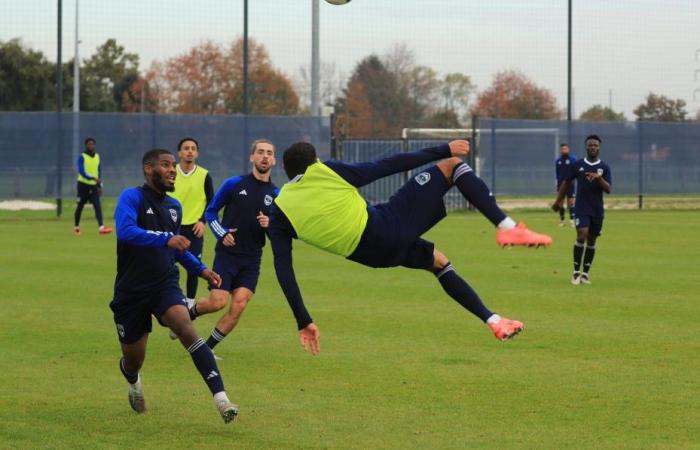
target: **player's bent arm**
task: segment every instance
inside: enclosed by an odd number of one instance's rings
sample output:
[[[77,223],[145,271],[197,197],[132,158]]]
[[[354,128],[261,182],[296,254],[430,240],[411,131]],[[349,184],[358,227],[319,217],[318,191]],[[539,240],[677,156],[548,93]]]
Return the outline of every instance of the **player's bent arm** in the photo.
[[[381,178],[394,174],[411,170],[431,162],[451,157],[452,154],[448,143],[437,147],[426,148],[416,152],[404,153],[399,153],[377,161],[348,164],[333,159],[324,163],[349,183],[356,187],[361,187]]]
[[[603,191],[607,193],[608,194],[610,194],[612,189],[611,186],[611,177],[609,171],[606,171],[597,180]]]
[[[561,184],[554,203],[552,206],[555,207],[559,207],[561,204],[565,196],[569,189],[570,183],[571,185],[571,180],[567,179],[565,179]]]
[[[77,164],[79,174],[85,178],[90,180],[94,179],[94,177],[86,173],[84,167],[84,158],[82,154],[78,157]]]
[[[167,246],[167,242],[173,235],[172,233],[159,231],[147,230],[139,227],[137,222],[138,210],[141,200],[141,195],[137,189],[133,188],[123,191],[118,200],[114,215],[116,228],[117,239],[124,242],[137,246],[160,247]]]
[[[204,214],[205,219],[211,230],[217,238],[217,240],[222,240],[229,231],[218,221],[218,213],[226,204],[230,198],[230,194],[238,183],[240,182],[241,178],[236,176],[228,179],[222,185],[208,204]]]
[[[188,272],[193,273],[198,275],[208,267],[194,256],[191,252],[187,251],[181,252],[178,251],[174,253],[176,259]]]
[[[204,214],[206,211],[206,209],[211,202],[214,196],[213,181],[211,174],[207,173],[204,184],[204,189],[206,201],[206,205],[205,210],[202,216],[199,221],[205,224],[209,223],[208,222]]]

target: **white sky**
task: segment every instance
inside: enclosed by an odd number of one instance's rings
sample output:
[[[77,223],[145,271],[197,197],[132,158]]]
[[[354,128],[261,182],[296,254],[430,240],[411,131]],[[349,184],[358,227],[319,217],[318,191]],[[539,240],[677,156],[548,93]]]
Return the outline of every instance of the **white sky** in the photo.
[[[355,63],[372,52],[385,53],[393,44],[404,43],[414,50],[417,62],[432,67],[441,73],[461,72],[470,76],[479,88],[486,88],[495,72],[508,68],[518,69],[555,93],[562,108],[566,106],[566,0],[354,0],[347,6],[332,6],[321,1],[321,59],[334,63],[346,74],[350,73]],[[595,102],[608,105],[611,93],[613,108],[633,118],[632,110],[651,91],[687,101],[689,113],[694,115],[700,104],[700,0],[574,0],[574,107],[576,115]],[[181,53],[202,40],[228,42],[242,34],[243,0],[123,0],[115,2],[80,0],[81,54],[84,58],[109,37],[114,37],[130,51],[140,54],[142,68],[147,68],[154,59],[163,59]],[[267,46],[274,64],[290,75],[296,75],[300,67],[310,62],[311,0],[249,0],[249,34]],[[45,52],[51,60],[56,55],[56,0],[0,0],[0,41],[20,36],[24,42]],[[64,60],[73,57],[75,0],[64,0]]]

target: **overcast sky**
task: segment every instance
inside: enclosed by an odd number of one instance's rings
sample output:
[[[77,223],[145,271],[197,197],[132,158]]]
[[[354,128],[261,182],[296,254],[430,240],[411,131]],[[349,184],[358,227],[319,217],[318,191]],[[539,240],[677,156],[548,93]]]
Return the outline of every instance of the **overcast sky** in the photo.
[[[404,43],[414,51],[418,63],[432,67],[440,73],[461,72],[470,76],[479,88],[486,88],[495,72],[506,69],[518,69],[555,93],[562,108],[566,107],[566,42],[567,0],[354,0],[347,6],[331,6],[321,0],[321,59],[333,63],[347,75],[358,60],[372,52],[382,54],[395,44]],[[609,104],[633,119],[632,110],[651,91],[686,100],[692,116],[700,107],[700,0],[574,0],[574,63],[575,113],[579,113],[594,103]],[[162,59],[182,53],[196,43],[209,39],[222,43],[229,42],[242,34],[243,0],[124,0],[108,2],[101,0],[80,0],[81,56],[88,56],[100,44],[111,37],[141,57],[141,68],[148,68],[154,59]],[[249,34],[267,46],[274,64],[291,76],[297,75],[300,67],[310,63],[311,0],[250,0]],[[0,0],[0,41],[20,36],[26,44],[44,51],[52,61],[56,54],[56,0]],[[73,58],[75,0],[64,0],[64,59]]]

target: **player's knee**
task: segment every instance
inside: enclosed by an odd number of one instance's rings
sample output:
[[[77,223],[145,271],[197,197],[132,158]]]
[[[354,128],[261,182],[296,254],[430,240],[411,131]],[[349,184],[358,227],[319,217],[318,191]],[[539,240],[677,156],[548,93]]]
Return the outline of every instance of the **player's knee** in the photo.
[[[449,258],[441,252],[437,250],[434,250],[434,260],[432,270],[435,273],[437,273],[444,269],[449,263]]]
[[[210,298],[210,303],[212,307],[216,311],[218,311],[222,309],[226,306],[228,299],[228,294],[212,294]]]
[[[438,169],[440,170],[443,175],[448,181],[448,182],[452,183],[452,175],[456,166],[463,163],[461,159],[457,157],[453,157],[443,160],[437,164]]]
[[[251,297],[247,296],[237,296],[232,299],[231,311],[236,313],[240,313],[244,310],[251,299]]]

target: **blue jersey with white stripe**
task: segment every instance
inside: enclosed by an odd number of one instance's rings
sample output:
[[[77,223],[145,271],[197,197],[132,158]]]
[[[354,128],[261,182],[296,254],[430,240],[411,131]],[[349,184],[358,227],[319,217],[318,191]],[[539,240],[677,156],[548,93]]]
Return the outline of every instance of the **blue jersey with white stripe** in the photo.
[[[178,260],[187,270],[198,274],[207,267],[189,252],[179,252],[167,246],[169,239],[179,233],[182,216],[181,206],[177,200],[145,185],[124,190],[119,197],[115,211],[115,218],[117,241],[117,273],[115,283],[115,291],[130,293],[156,291],[165,284],[179,278],[179,272],[175,264]]]
[[[268,217],[274,198],[279,194],[279,189],[270,181],[265,182],[257,179],[251,174],[236,176],[226,179],[209,204],[205,212],[205,218],[217,240],[216,251],[223,251],[233,254],[245,256],[260,256],[265,243],[265,229],[260,226],[257,217],[261,212]],[[232,228],[237,230],[232,233],[235,239],[235,245],[231,247],[224,246],[221,240]],[[218,213],[223,207],[224,211],[220,220]]]
[[[603,190],[597,181],[589,181],[586,176],[586,173],[595,172],[601,175],[603,179],[612,185],[611,171],[609,166],[600,159],[594,162],[590,162],[585,158],[577,161],[573,164],[570,172],[567,178],[570,180],[576,179],[577,184],[575,208],[574,208],[576,216],[587,216],[604,217],[604,211]]]

